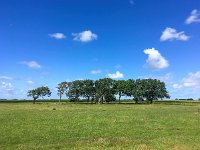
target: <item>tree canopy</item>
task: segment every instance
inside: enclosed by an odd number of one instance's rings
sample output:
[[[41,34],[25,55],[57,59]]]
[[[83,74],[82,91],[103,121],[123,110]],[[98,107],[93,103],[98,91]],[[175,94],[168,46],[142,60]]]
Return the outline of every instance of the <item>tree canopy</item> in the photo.
[[[28,91],[27,96],[28,96],[33,98],[33,102],[35,105],[35,101],[40,97],[49,96],[47,97],[51,96],[51,92],[49,88],[46,86],[41,86],[43,87],[39,87],[35,89],[31,90]]]
[[[59,97],[59,102],[61,102],[62,95],[67,91],[69,87],[69,83],[65,81],[60,83],[59,83],[57,87],[56,86],[57,90],[57,94]]]
[[[91,102],[95,101],[96,103],[100,103],[113,101],[117,100],[116,99],[117,96],[120,104],[120,100],[122,96],[131,97],[137,104],[139,101],[148,100],[151,104],[153,100],[161,99],[165,98],[169,98],[169,95],[167,89],[166,91],[165,83],[160,81],[161,80],[153,79],[140,79],[132,80],[134,79],[122,80],[114,80],[110,78],[102,78],[104,79],[95,80],[97,81],[87,79],[85,80],[76,80],[69,83],[67,83],[67,91],[65,88],[65,92],[71,102],[72,101],[76,102],[78,101],[82,98],[86,98],[88,102],[92,101]],[[63,95],[64,91],[62,91]]]
[[[104,79],[92,80],[88,79],[84,80],[76,80],[69,82],[64,81],[64,82],[59,83],[57,87],[57,94],[59,97],[59,102],[61,101],[62,95],[66,95],[70,101],[77,102],[81,99],[85,98],[87,101],[93,103],[93,102],[97,103],[101,103],[114,101],[118,98],[119,104],[122,96],[129,97],[135,101],[136,104],[140,101],[144,101],[145,100],[151,103],[155,100],[166,98],[170,97],[164,83],[159,80],[155,79],[140,79],[132,80],[134,79],[122,80],[114,80],[110,78],[102,78]],[[51,92],[48,87],[39,87],[39,88],[28,91],[28,96],[34,97],[33,98],[35,104],[36,99],[37,99],[41,96],[50,96]]]

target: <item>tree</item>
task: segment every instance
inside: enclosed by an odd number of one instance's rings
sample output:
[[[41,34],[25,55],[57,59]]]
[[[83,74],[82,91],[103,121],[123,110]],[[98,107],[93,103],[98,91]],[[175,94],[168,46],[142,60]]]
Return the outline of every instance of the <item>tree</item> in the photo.
[[[63,94],[66,93],[66,92],[69,87],[69,86],[68,82],[64,81],[64,82],[59,83],[57,87],[56,86],[57,90],[57,94],[59,97],[59,102],[60,104],[61,100]]]
[[[113,87],[114,83],[114,82],[115,81],[110,78],[104,78],[102,79],[96,80],[95,83],[96,95],[96,99],[98,102],[99,103],[103,103],[103,101],[106,101],[107,102],[115,100],[114,98],[113,100],[115,92],[115,91]],[[112,99],[108,99],[109,98],[111,98],[112,96]]]
[[[69,100],[72,101],[76,102],[79,101],[79,97],[83,95],[83,84],[82,80],[76,80],[72,82],[71,81],[68,92],[67,91],[66,95],[69,96]]]
[[[91,98],[93,98],[95,94],[95,92],[94,81],[92,80],[87,79],[82,81],[83,85],[81,90],[82,92],[82,96],[87,98],[87,102],[89,102]]]
[[[163,98],[170,98],[170,97],[167,90],[166,91],[165,83],[160,81],[161,80],[153,79],[144,79],[142,80],[143,84],[142,82],[143,86],[143,94],[142,94],[145,99],[146,97],[146,101],[147,100],[151,103],[154,101],[152,100],[156,100],[160,98],[162,99]]]
[[[121,96],[124,96],[126,92],[126,86],[127,84],[125,80],[114,80],[114,84],[113,88],[114,88],[116,94],[118,95],[119,99],[119,104],[120,102]]]
[[[132,95],[133,95],[136,105],[138,102],[138,101],[143,100],[144,94],[144,89],[145,85],[144,80],[138,79],[136,80],[135,81],[133,91]]]
[[[125,91],[125,95],[130,97],[133,96],[134,89],[135,87],[135,80],[131,79],[129,79],[124,82],[126,82]]]
[[[39,87],[35,89],[31,90],[30,89],[27,93],[27,96],[32,97],[33,97],[33,104],[35,104],[35,101],[40,97],[49,96],[47,97],[51,96],[51,92],[50,89],[46,86],[41,86],[43,87]]]

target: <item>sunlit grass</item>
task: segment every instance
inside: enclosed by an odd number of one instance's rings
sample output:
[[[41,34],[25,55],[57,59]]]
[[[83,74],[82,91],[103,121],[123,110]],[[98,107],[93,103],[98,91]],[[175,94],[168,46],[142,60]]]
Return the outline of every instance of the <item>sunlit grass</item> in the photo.
[[[146,150],[153,149],[192,149],[196,150],[200,149],[200,113],[198,113],[199,104],[190,106],[188,105],[164,105],[160,104],[148,105],[135,105],[131,104],[123,105],[116,104],[94,105],[76,104],[64,103],[60,104],[56,103],[38,103],[34,105],[31,103],[0,103],[0,149],[103,149],[142,149]]]

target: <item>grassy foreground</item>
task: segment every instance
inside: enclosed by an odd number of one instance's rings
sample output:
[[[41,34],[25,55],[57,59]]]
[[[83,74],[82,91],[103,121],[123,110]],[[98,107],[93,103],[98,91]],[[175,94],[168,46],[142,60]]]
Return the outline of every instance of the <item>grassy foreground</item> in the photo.
[[[61,104],[55,103],[41,103],[34,104],[30,103],[0,103],[0,149],[18,149],[22,150],[43,149],[83,149],[92,150],[100,149],[102,150],[107,149],[116,150],[120,149],[152,150],[156,149],[161,150],[172,150],[200,150],[200,112],[198,112],[199,104],[195,105],[164,105],[160,104],[146,105],[135,105],[131,104],[123,105],[117,105],[113,104],[101,105],[72,104],[66,103]]]

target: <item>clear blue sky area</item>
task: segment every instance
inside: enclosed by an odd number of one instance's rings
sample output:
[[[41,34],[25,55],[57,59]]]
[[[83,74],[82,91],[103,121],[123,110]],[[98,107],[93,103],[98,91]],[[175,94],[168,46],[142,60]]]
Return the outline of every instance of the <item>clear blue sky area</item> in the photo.
[[[10,99],[17,98],[26,98],[27,91],[42,85],[50,87],[53,92],[52,98],[57,98],[55,88],[60,81],[70,81],[78,79],[96,79],[108,77],[118,80],[119,79],[156,78],[165,82],[171,98],[200,98],[200,22],[200,0],[96,0],[0,0],[0,98],[6,98]]]

